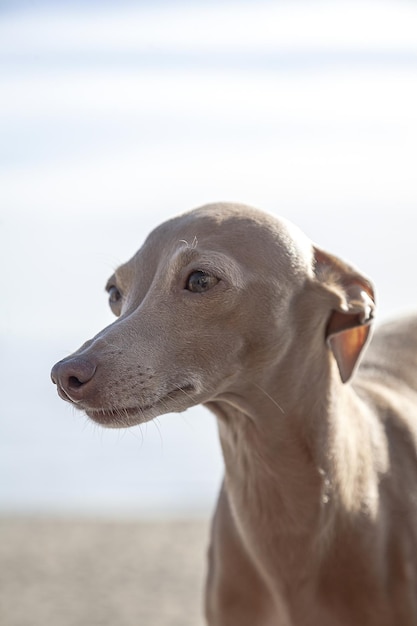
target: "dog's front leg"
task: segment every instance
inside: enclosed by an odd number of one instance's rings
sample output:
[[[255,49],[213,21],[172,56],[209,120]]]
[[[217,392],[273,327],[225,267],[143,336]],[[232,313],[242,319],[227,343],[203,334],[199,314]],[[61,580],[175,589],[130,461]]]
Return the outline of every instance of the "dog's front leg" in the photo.
[[[267,588],[246,551],[233,519],[224,484],[219,497],[217,508],[213,519],[209,555],[209,567],[206,588],[205,606],[207,623],[211,626],[282,626],[277,617],[277,608]],[[287,626],[286,619],[282,624]]]

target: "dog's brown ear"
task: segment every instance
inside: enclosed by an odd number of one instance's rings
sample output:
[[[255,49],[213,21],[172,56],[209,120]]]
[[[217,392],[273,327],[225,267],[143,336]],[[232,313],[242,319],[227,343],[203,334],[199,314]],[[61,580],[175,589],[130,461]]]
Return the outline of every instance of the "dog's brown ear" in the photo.
[[[315,274],[318,279],[332,297],[332,305],[326,328],[325,338],[332,352],[337,363],[342,381],[346,383],[352,375],[358,362],[361,353],[370,335],[370,326],[373,319],[375,306],[373,287],[369,280],[339,259],[315,247]]]

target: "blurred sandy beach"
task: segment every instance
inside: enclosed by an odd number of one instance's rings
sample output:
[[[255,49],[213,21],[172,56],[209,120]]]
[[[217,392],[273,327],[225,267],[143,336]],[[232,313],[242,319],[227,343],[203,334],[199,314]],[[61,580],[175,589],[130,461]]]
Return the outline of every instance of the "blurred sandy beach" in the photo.
[[[37,519],[11,517],[0,519],[0,623],[4,626],[203,626],[202,600],[209,524],[204,521],[96,521],[81,519]]]

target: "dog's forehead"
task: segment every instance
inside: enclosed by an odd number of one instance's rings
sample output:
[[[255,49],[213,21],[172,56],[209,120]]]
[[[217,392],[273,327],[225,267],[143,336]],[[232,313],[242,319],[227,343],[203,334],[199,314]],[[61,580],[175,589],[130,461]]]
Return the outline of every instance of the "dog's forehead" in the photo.
[[[276,217],[248,206],[228,203],[207,205],[176,217],[162,224],[151,233],[148,239],[149,243],[175,248],[184,243],[191,247],[207,246],[227,252],[236,253],[261,253],[274,255],[278,254],[310,264],[312,253],[311,241],[297,227],[287,220]]]
[[[221,252],[249,266],[254,264],[277,267],[285,265],[291,267],[294,272],[301,271],[305,274],[312,265],[312,246],[310,240],[296,227],[288,221],[244,205],[226,204],[215,204],[201,207],[173,218],[161,224],[150,233],[145,242],[132,259],[118,270],[118,274],[128,276],[140,263],[142,273],[152,272],[164,261],[168,262],[180,250],[185,248]]]

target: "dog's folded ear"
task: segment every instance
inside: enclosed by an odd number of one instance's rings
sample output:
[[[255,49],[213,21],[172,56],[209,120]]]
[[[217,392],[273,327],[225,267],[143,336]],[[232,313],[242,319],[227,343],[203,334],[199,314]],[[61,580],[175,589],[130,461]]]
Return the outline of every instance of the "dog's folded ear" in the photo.
[[[326,327],[325,338],[333,354],[339,369],[341,379],[344,383],[351,377],[359,361],[360,356],[370,335],[370,326],[374,315],[375,303],[373,287],[370,281],[353,268],[337,258],[317,248],[314,248],[315,260],[315,276],[331,298],[331,308]]]

